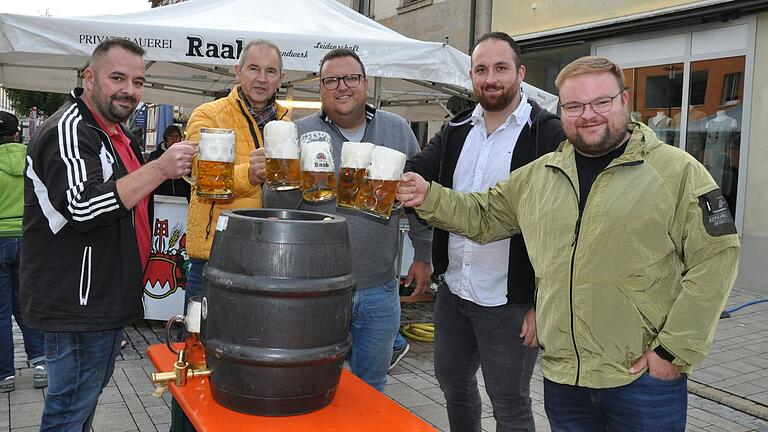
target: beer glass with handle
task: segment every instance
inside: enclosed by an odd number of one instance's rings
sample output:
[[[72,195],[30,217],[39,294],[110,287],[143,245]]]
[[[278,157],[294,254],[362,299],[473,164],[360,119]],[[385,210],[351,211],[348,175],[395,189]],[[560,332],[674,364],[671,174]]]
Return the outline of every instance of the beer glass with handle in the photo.
[[[364,213],[383,219],[389,219],[393,209],[401,208],[399,205],[393,208],[396,193],[404,168],[406,160],[406,154],[393,149],[381,146],[376,146],[372,154],[371,161],[355,200],[355,208]]]
[[[327,133],[320,131],[313,131],[303,134],[300,138],[300,145],[302,172],[302,181],[301,188],[303,200],[310,202],[323,202],[334,198],[336,187],[336,175],[332,152],[331,136]]]
[[[175,354],[179,352],[173,347],[172,328],[180,324],[186,331],[185,348],[187,361],[193,369],[202,369],[206,367],[205,351],[200,340],[201,325],[202,321],[205,317],[205,310],[207,307],[205,297],[199,295],[191,297],[188,301],[187,306],[186,315],[176,315],[171,317],[166,324],[166,344],[169,350]]]
[[[364,178],[366,170],[370,163],[371,158],[375,145],[371,143],[363,142],[344,142],[342,148],[337,190],[337,207],[354,208],[354,203],[356,196]]]
[[[266,183],[271,190],[283,191],[299,189],[301,183],[301,176],[297,130],[294,123],[285,121],[269,121],[264,128]]]
[[[201,128],[197,152],[197,163],[193,170],[192,176],[183,177],[194,187],[197,195],[201,197],[215,199],[232,199],[234,195],[235,130],[219,128]]]

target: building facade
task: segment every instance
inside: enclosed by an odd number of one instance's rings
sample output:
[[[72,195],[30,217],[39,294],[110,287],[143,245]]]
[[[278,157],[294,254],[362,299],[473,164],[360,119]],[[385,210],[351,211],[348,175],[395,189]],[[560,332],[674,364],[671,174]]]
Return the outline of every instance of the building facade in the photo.
[[[565,64],[584,55],[601,55],[612,59],[624,67],[626,86],[629,92],[631,116],[651,126],[666,143],[683,148],[705,165],[721,188],[734,216],[742,241],[742,252],[737,286],[750,290],[768,293],[768,269],[765,258],[768,254],[768,189],[764,185],[768,183],[768,146],[763,138],[768,132],[768,38],[768,1],[654,0],[641,2],[632,0],[605,0],[598,9],[588,0],[550,1],[511,0],[493,3],[492,29],[510,32],[523,47],[527,71],[526,81],[555,94],[554,77]]]
[[[349,7],[408,37],[425,41],[444,42],[463,52],[468,53],[476,37],[488,31],[491,23],[491,0],[337,0]]]

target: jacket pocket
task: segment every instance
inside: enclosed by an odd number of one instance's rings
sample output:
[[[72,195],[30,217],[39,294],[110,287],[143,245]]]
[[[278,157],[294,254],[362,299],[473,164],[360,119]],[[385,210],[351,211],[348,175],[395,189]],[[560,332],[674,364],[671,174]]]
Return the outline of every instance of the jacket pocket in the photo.
[[[90,291],[92,278],[91,279],[92,271],[92,246],[85,246],[83,252],[81,265],[81,269],[79,285],[79,303],[82,307],[87,305]]]

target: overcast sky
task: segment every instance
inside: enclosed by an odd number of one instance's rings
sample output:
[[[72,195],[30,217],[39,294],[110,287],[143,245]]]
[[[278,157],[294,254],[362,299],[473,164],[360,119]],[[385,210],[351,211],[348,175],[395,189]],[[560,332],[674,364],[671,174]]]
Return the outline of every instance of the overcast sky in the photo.
[[[78,16],[112,14],[118,14],[138,11],[150,9],[151,5],[150,0],[0,0],[0,12],[31,15],[47,15],[63,17],[70,16]]]

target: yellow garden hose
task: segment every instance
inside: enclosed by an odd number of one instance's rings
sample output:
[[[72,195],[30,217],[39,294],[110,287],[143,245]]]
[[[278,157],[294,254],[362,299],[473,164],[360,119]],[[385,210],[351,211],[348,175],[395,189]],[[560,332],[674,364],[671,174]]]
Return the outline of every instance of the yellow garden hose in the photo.
[[[434,323],[410,323],[412,324],[407,324],[402,327],[401,333],[408,338],[416,341],[429,342],[434,342]]]

